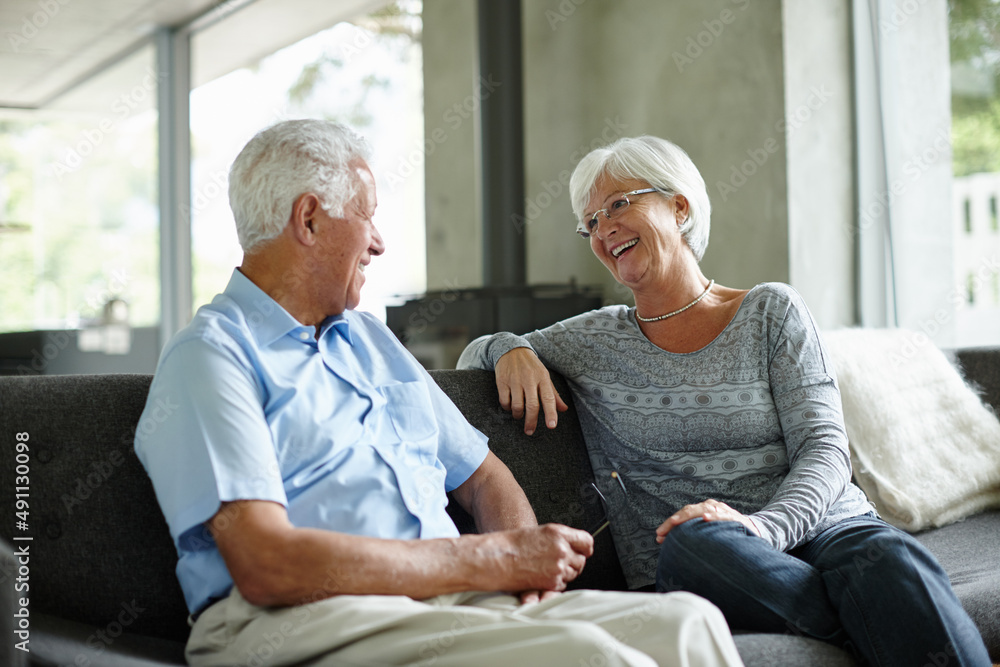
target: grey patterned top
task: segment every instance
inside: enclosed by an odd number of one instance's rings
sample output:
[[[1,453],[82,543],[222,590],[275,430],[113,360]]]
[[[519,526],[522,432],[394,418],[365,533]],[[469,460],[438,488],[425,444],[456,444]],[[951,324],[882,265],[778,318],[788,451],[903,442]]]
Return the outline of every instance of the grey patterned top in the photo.
[[[783,283],[764,283],[750,290],[730,324],[710,343],[698,351],[679,355],[654,346],[639,329],[633,307],[611,306],[579,315],[525,336],[501,333],[476,339],[464,351],[458,367],[493,369],[498,358],[515,347],[531,347],[545,364],[567,378],[572,389],[597,482],[608,502],[613,538],[630,588],[654,583],[659,546],[655,543],[655,528],[682,506],[713,497],[752,517],[764,537],[778,550],[789,550],[842,519],[873,510],[862,491],[851,482],[851,467],[839,391],[816,325],[799,294]],[[625,490],[610,474],[617,470]]]

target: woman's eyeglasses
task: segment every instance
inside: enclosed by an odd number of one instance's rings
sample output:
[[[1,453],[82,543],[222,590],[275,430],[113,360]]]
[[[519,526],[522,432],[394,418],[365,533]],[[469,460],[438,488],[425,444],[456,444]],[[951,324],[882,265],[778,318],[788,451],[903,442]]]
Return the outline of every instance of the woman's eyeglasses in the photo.
[[[656,188],[644,188],[625,193],[617,197],[607,208],[596,210],[588,220],[579,222],[576,231],[584,238],[589,238],[592,234],[596,234],[599,226],[599,217],[602,213],[606,219],[611,220],[616,219],[629,207],[630,203],[629,197],[655,192],[661,192]]]

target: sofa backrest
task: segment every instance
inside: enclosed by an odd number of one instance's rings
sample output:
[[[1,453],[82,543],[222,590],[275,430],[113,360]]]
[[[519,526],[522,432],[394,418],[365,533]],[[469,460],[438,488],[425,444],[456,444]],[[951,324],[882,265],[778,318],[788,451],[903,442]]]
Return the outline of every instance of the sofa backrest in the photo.
[[[0,377],[0,479],[4,479],[0,496],[0,537],[10,542],[15,534],[34,538],[30,543],[30,597],[32,611],[80,621],[102,629],[127,620],[127,631],[184,641],[188,633],[185,604],[174,574],[176,555],[149,481],[132,448],[134,432],[148,392],[151,375],[106,375],[102,376],[60,376]],[[561,377],[553,376],[560,394],[571,405],[553,432],[541,427],[531,438],[523,434],[523,424],[499,408],[493,373],[482,371],[432,371],[432,375],[474,425],[489,436],[491,449],[506,463],[525,490],[540,522],[556,521],[591,531],[604,520],[603,509],[588,485],[593,478],[568,385]],[[985,398],[1000,410],[1000,348],[956,351],[967,378],[983,388]],[[625,584],[608,530],[596,538],[595,553],[573,587],[623,588]],[[16,433],[28,432],[28,530],[16,530],[14,481],[19,463],[15,455]],[[475,532],[471,518],[453,503],[449,508],[462,532]],[[10,573],[0,572],[0,582],[9,581]]]
[[[5,453],[0,459],[0,479],[4,479],[0,510],[8,520],[0,522],[0,537],[9,542],[15,534],[34,538],[29,543],[31,611],[76,620],[101,629],[120,622],[128,631],[185,642],[188,634],[187,611],[174,571],[177,556],[150,482],[133,449],[133,440],[152,377],[148,375],[56,376],[0,377],[0,435]],[[572,405],[555,430],[541,429],[532,438],[523,435],[523,425],[499,407],[493,373],[482,371],[436,371],[431,374],[474,425],[489,436],[491,449],[508,465],[523,487],[541,522],[558,522],[592,531],[605,519],[601,504],[588,485],[594,479],[568,388],[562,378],[555,378],[560,394]],[[573,587],[624,588],[625,583],[608,530],[596,539],[595,553]],[[18,463],[14,455],[15,433],[28,432],[28,530],[18,531],[14,525],[15,497],[11,490]],[[454,502],[448,507],[462,532],[476,532],[472,519]]]
[[[1000,414],[1000,347],[969,348],[961,349],[954,352],[957,361],[963,372],[965,378],[982,391],[982,397],[988,403]]]
[[[150,482],[133,451],[133,437],[152,380],[150,375],[30,376],[0,378],[0,435],[5,453],[0,459],[0,476],[4,481],[0,510],[7,519],[0,523],[0,537],[10,541],[14,533],[31,536],[30,549],[30,611],[76,620],[102,629],[118,622],[128,631],[182,641],[188,637],[187,610],[174,571],[177,556]],[[15,475],[14,439],[18,432],[28,432],[30,480],[28,530],[19,532],[11,518],[14,514],[14,494],[8,491]]]
[[[474,370],[431,370],[432,377],[456,404],[470,422],[490,438],[489,447],[509,468],[522,487],[540,523],[555,522],[590,531],[599,527],[606,519],[602,505],[591,484],[595,479],[567,382],[560,376],[552,373],[552,378],[559,393],[571,408],[560,416],[557,428],[550,430],[541,425],[531,437],[523,433],[523,420],[515,420],[499,406],[494,372]],[[570,588],[626,589],[626,584],[609,530],[604,530],[595,539],[595,548],[581,575],[570,584]],[[471,517],[453,501],[448,508],[461,532],[476,532]]]

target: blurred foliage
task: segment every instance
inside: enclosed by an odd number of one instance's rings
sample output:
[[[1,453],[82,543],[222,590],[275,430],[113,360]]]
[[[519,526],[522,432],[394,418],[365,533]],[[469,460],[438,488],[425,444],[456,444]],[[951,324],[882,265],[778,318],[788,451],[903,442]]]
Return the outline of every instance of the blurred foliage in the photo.
[[[0,120],[0,222],[18,224],[18,231],[0,231],[0,331],[69,327],[99,316],[103,302],[115,295],[130,301],[133,325],[151,325],[159,319],[158,250],[156,211],[156,114],[126,119],[105,135],[96,128],[100,119]]]
[[[420,44],[422,37],[422,3],[416,0],[397,0],[368,15],[352,21],[354,33],[351,39],[330,49],[314,61],[304,66],[298,78],[288,89],[288,98],[291,103],[301,106],[306,105],[313,96],[319,94],[325,85],[338,79],[346,67],[357,64],[354,57],[376,40],[383,46],[394,52],[400,63],[406,63],[413,54],[413,46]],[[347,91],[342,100],[342,108],[334,115],[335,119],[356,127],[365,127],[371,124],[372,118],[368,103],[371,92],[376,89],[386,89],[390,84],[389,79],[373,70],[361,77],[361,85],[355,90]]]
[[[1000,87],[1000,3],[996,0],[948,0],[949,18],[950,58],[952,64],[980,75],[985,88],[975,94],[956,92],[952,94],[952,126],[953,170],[955,177],[984,172],[1000,172],[1000,98],[996,95]]]
[[[994,0],[948,0],[951,62],[966,62],[991,52],[995,54],[1000,52],[1000,4]]]
[[[977,173],[987,173],[1000,172],[1000,100],[993,98],[985,108],[962,112],[953,110],[952,126],[953,162],[954,176],[959,177]]]
[[[32,117],[0,116],[0,286],[0,332],[74,326],[99,316],[104,300],[122,296],[130,305],[131,323],[142,327],[159,321],[160,300],[157,189],[157,127],[155,111],[121,118],[97,115]],[[384,69],[393,65],[375,56],[387,50],[397,63],[412,63],[419,55],[422,4],[417,0],[400,0],[342,27],[345,38],[335,42],[323,55],[305,66],[288,91],[288,101],[302,113],[336,118],[359,128],[370,123],[370,96],[389,87],[392,79]],[[101,129],[108,120],[116,121],[109,132]],[[364,52],[374,40],[382,48]]]

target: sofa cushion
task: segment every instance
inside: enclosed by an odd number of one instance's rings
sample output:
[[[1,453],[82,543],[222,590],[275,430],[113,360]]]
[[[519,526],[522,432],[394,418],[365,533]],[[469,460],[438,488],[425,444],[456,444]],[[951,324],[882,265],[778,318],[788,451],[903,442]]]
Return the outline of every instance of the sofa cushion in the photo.
[[[994,662],[1000,662],[1000,555],[1000,511],[989,511],[950,525],[915,535],[937,558],[948,574],[957,596],[979,629]]]
[[[825,340],[837,370],[855,479],[886,520],[911,532],[944,525],[991,507],[1000,507],[1000,420],[966,384],[952,363],[921,334],[903,330],[848,329],[826,333]]]
[[[736,632],[734,636],[734,640],[745,667],[773,667],[777,665],[790,665],[814,667],[856,667],[857,663],[846,651],[815,639],[803,636]]]
[[[532,437],[523,433],[523,420],[516,420],[499,406],[494,372],[477,370],[440,370],[431,372],[432,377],[456,404],[473,426],[488,434],[490,449],[506,464],[522,487],[540,523],[555,522],[590,531],[604,523],[605,515],[599,499],[590,485],[594,478],[568,385],[562,377],[552,376],[557,390],[570,406],[570,411],[561,414],[556,429],[539,428]],[[626,584],[609,531],[604,530],[595,539],[594,555],[589,559],[583,572],[569,587],[626,590]],[[448,509],[462,533],[476,532],[472,518],[452,501]]]
[[[133,451],[133,437],[152,377],[148,375],[6,377],[0,387],[0,432],[6,436],[25,431],[29,433],[30,456],[29,529],[21,534],[33,536],[31,544],[30,600],[32,612],[74,619],[99,629],[131,632],[185,642],[188,635],[187,610],[175,574],[176,554],[149,480]],[[0,456],[0,478],[14,480],[14,456]],[[14,493],[0,494],[0,510],[7,518],[14,514]],[[0,522],[0,536],[9,541],[13,537],[14,522]]]
[[[35,613],[32,624],[31,665],[56,665],[70,667],[174,667],[187,665],[184,654],[185,644],[180,641],[149,637],[130,632],[118,633],[116,628],[105,626],[98,630],[85,624]]]

